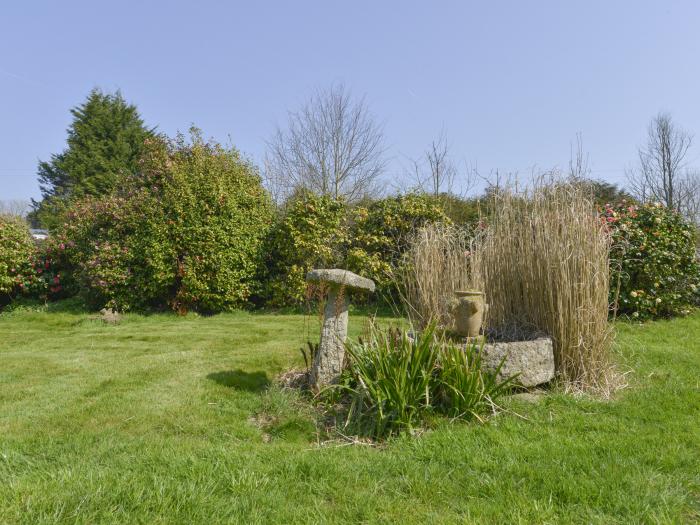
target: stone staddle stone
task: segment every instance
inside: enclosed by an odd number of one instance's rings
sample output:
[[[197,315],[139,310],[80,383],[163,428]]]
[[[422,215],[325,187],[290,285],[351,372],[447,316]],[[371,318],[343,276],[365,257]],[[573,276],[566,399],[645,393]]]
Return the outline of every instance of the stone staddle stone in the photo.
[[[311,374],[310,382],[316,389],[336,382],[342,370],[347,335],[349,294],[352,290],[366,290],[371,292],[375,291],[375,283],[371,280],[342,269],[319,269],[310,271],[307,275],[306,280],[328,285],[328,296],[324,312],[324,316],[318,352],[315,356]]]
[[[347,270],[339,269],[316,269],[307,273],[306,280],[310,282],[325,282],[332,286],[343,286],[350,289],[365,290],[372,292],[375,290],[375,283],[370,279],[365,278]]]
[[[499,373],[499,378],[504,379],[517,373],[519,374],[515,382],[524,387],[531,387],[552,381],[555,374],[555,366],[552,339],[544,337],[529,341],[501,342],[485,344],[482,349],[483,363],[486,369],[494,370],[505,356],[503,365]]]

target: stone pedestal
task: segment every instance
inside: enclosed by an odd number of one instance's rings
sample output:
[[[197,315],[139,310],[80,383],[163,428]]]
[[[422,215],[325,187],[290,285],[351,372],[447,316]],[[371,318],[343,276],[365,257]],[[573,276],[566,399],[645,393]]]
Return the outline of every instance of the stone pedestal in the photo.
[[[364,278],[346,270],[338,269],[320,269],[313,270],[307,274],[307,281],[312,282],[322,283],[328,286],[328,296],[324,312],[324,316],[318,352],[316,353],[311,371],[310,384],[317,390],[325,386],[336,382],[342,370],[345,351],[345,341],[347,337],[349,294],[352,290],[361,290],[374,291],[375,285],[372,280]]]
[[[323,385],[335,382],[342,370],[345,348],[345,341],[347,337],[349,299],[344,290],[337,286],[330,286],[327,301],[324,311],[324,317],[321,332],[319,348],[314,359],[310,381],[314,385]]]

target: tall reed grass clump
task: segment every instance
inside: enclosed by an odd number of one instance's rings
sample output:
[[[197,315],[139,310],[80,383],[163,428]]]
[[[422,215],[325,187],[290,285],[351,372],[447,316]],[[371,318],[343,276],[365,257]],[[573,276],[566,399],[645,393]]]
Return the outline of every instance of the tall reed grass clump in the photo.
[[[471,283],[469,261],[472,248],[470,239],[465,229],[442,223],[432,223],[414,232],[404,257],[401,275],[396,277],[400,285],[402,309],[415,325],[422,328],[434,321],[440,326],[450,326],[451,316],[449,309],[449,301],[454,295],[454,291],[466,288]]]
[[[553,338],[557,374],[569,388],[606,393],[611,392],[615,375],[612,370],[609,350],[612,333],[608,320],[609,265],[610,235],[598,215],[591,195],[576,185],[561,183],[541,183],[526,191],[496,191],[488,227],[473,253],[471,260],[472,285],[484,291],[489,305],[487,324],[492,331],[516,338],[528,333],[543,332]]]

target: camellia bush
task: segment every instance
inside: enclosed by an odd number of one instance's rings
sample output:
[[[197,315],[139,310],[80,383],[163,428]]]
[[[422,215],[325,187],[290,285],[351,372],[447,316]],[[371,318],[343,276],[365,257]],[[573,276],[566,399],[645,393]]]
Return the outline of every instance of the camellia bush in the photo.
[[[60,285],[64,291],[72,290],[79,293],[90,306],[97,308],[105,306],[122,310],[141,309],[164,305],[171,299],[173,280],[169,267],[173,258],[158,204],[150,191],[143,189],[131,190],[124,195],[111,195],[100,198],[90,197],[74,203],[66,214],[62,223],[51,235],[44,251],[45,259],[53,273],[64,273],[64,281],[70,276],[73,286]]]
[[[59,253],[63,264],[70,268],[80,293],[95,307],[108,306],[121,310],[169,307],[181,313],[191,310],[213,312],[245,306],[252,295],[259,292],[260,284],[257,278],[263,261],[263,242],[272,221],[272,204],[255,167],[241,156],[237,150],[203,140],[198,130],[192,129],[189,141],[182,135],[173,140],[160,138],[148,139],[138,176],[129,180],[115,193],[99,198],[88,198],[73,205],[56,231],[52,232],[53,254]]]
[[[623,202],[616,205],[606,205],[603,211],[603,220],[609,225],[613,242],[611,254],[611,303],[617,313],[641,319],[688,314],[690,307],[700,299],[700,269],[696,258],[695,229],[678,213],[659,204],[632,205]]]
[[[30,234],[27,223],[19,217],[0,215],[0,304],[5,303],[14,296],[35,287],[37,283],[36,275],[32,267],[32,262],[35,251],[35,244]]]
[[[267,258],[268,276],[266,297],[269,305],[278,306],[301,305],[306,297],[306,274],[310,269],[341,265],[348,240],[347,219],[347,208],[343,202],[326,196],[319,196],[309,192],[303,192],[294,197],[280,216],[270,233],[267,244]]]

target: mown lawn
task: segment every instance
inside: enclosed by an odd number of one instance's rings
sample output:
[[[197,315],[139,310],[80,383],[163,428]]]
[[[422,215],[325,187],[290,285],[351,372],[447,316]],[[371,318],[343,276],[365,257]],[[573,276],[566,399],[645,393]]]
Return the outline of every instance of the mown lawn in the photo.
[[[365,446],[317,446],[309,418],[290,397],[268,387],[274,376],[287,367],[302,363],[298,350],[316,321],[302,316],[237,313],[210,317],[128,316],[117,326],[107,326],[85,314],[68,311],[19,311],[0,315],[0,523],[681,523],[700,522],[700,315],[647,325],[618,325],[618,360],[629,369],[629,387],[610,402],[552,394],[536,406],[511,400],[506,406],[523,417],[504,412],[485,425],[446,424],[418,438],[399,438],[380,448]],[[270,427],[261,429],[254,416],[264,412]],[[354,316],[351,321],[356,334],[363,320]]]

